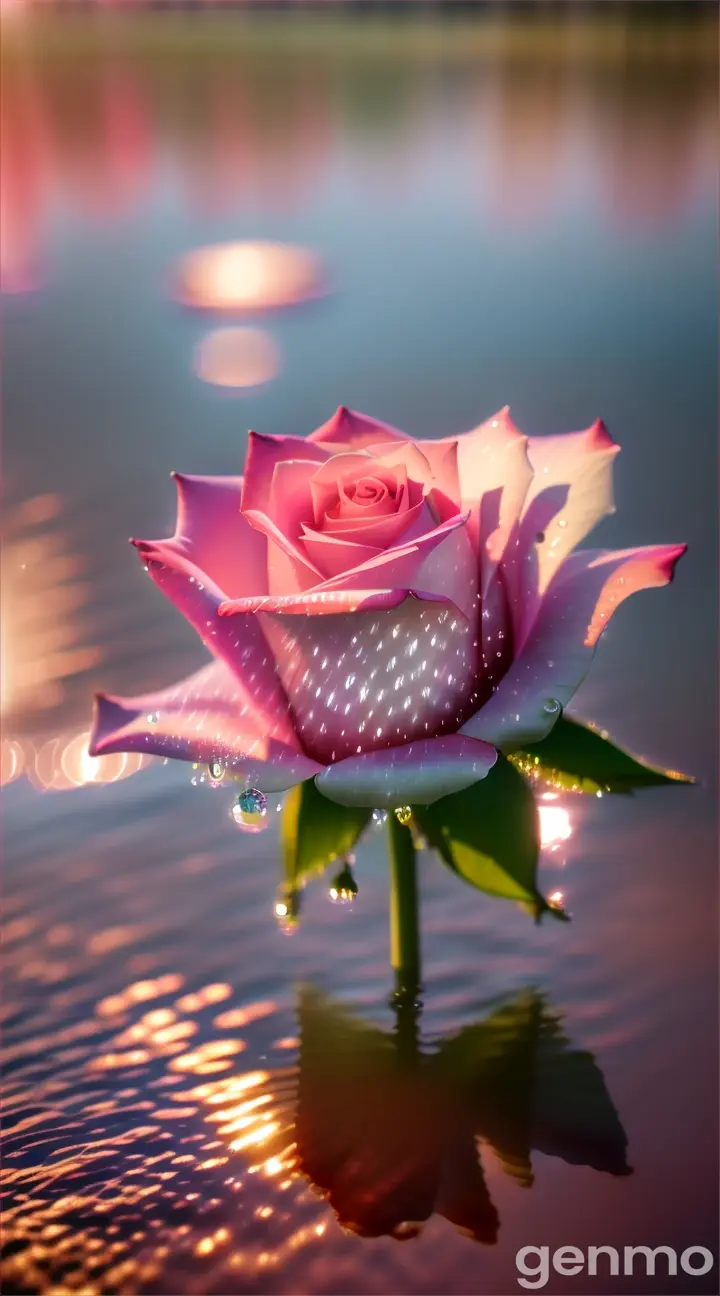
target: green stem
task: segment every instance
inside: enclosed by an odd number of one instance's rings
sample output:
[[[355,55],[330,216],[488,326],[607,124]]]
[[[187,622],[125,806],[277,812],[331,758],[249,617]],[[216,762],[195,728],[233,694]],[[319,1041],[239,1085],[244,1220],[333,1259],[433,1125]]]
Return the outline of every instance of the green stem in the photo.
[[[391,963],[395,973],[396,998],[414,998],[420,989],[420,947],[418,913],[418,895],[415,848],[409,828],[399,822],[395,814],[391,812],[388,819],[390,869],[390,951]]]

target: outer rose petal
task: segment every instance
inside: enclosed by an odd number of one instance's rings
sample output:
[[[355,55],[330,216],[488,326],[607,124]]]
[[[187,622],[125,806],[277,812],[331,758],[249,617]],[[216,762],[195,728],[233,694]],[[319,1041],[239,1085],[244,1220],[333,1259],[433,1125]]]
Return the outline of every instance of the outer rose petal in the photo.
[[[313,589],[295,595],[270,596],[229,601],[220,605],[219,616],[233,616],[250,612],[274,612],[289,615],[313,615],[318,616],[395,608],[404,602],[409,596],[432,602],[437,602],[455,610],[454,605],[447,599],[440,596],[419,595],[403,589],[392,590],[350,590],[328,591]]]
[[[191,624],[213,656],[222,661],[230,668],[243,692],[245,703],[257,714],[260,731],[265,727],[265,733],[274,722],[281,726],[285,741],[293,743],[293,730],[288,711],[288,703],[277,675],[272,656],[257,619],[251,614],[241,615],[230,621],[219,616],[219,608],[224,596],[221,590],[211,582],[205,574],[186,560],[180,558],[162,542],[134,541],[152,579]]]
[[[252,528],[240,512],[243,477],[213,477],[193,476],[173,473],[179,499],[175,533],[169,539],[153,543],[173,562],[189,562],[202,571],[230,598],[267,593],[267,548],[265,539]]]
[[[530,437],[527,450],[535,473],[524,504],[522,519],[513,544],[503,559],[507,585],[513,608],[517,648],[524,642],[540,605],[541,598],[556,571],[602,518],[613,511],[612,476],[614,460],[620,448],[610,437],[601,421],[597,420],[592,426],[582,431],[556,436]]]
[[[407,804],[429,804],[446,795],[460,790],[485,777],[497,759],[497,751],[488,744],[455,734],[451,734],[350,757],[330,766],[316,778],[317,786],[326,797],[341,804],[392,808]]]
[[[360,450],[374,443],[404,438],[404,434],[389,425],[342,406],[341,405],[330,419],[309,435],[307,442],[327,447],[332,454],[344,449]]]
[[[92,756],[112,752],[141,751],[171,758],[198,761],[222,759],[231,770],[265,791],[283,791],[319,772],[323,768],[302,753],[293,733],[291,745],[282,740],[283,725],[261,717],[248,705],[244,691],[227,667],[220,663],[211,663],[189,678],[159,692],[132,698],[109,697],[98,693],[89,750]]]
[[[490,419],[458,439],[458,465],[462,510],[470,509],[469,531],[480,558],[482,589],[486,588],[519,516],[533,474],[527,455],[527,440],[514,425],[507,406]]]
[[[268,553],[268,591],[273,595],[290,592],[295,593],[309,588],[319,583],[322,579],[322,575],[313,564],[301,545],[294,540],[266,514],[258,510],[248,510],[245,515],[251,526],[267,537]]]
[[[433,476],[433,484],[428,492],[428,498],[439,520],[443,521],[462,510],[458,457],[459,453],[459,441],[422,441],[416,443],[429,462]]]
[[[553,579],[542,602],[541,609],[522,650],[488,702],[461,728],[461,732],[510,750],[541,740],[551,729],[587,673],[598,637],[618,605],[636,590],[667,584],[672,578],[676,562],[685,551],[685,545],[644,547],[620,552],[582,551],[569,558]]]
[[[359,610],[346,614],[316,615],[317,607],[310,604],[308,615],[260,611],[258,615],[272,649],[304,750],[325,764],[356,754],[456,730],[478,706],[476,628],[468,623],[452,605],[408,597],[399,607],[373,611]]]

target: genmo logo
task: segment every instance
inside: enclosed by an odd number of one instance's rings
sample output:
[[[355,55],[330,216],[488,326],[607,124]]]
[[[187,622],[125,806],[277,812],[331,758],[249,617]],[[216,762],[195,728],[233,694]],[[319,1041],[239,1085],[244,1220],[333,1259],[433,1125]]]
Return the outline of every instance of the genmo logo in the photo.
[[[606,1276],[642,1274],[653,1276],[657,1274],[678,1275],[678,1265],[682,1272],[692,1277],[704,1276],[712,1269],[715,1262],[711,1250],[701,1246],[689,1246],[680,1255],[671,1247],[662,1245],[654,1248],[646,1246],[626,1246],[621,1251],[611,1246],[590,1246],[585,1253],[582,1249],[572,1246],[562,1246],[551,1253],[549,1246],[527,1246],[519,1250],[516,1255],[518,1282],[522,1287],[531,1290],[541,1289],[548,1283],[551,1270],[562,1276],[576,1276],[584,1271],[590,1276]]]

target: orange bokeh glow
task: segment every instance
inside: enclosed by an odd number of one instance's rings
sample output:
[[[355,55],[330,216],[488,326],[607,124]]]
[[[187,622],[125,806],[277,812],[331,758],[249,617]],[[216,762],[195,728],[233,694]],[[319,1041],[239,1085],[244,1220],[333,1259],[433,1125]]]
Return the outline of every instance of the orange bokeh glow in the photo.
[[[217,386],[243,389],[264,384],[277,375],[280,361],[278,348],[272,338],[262,330],[239,327],[216,329],[201,340],[195,352],[195,371],[202,380]]]
[[[272,242],[239,242],[201,248],[187,255],[180,264],[177,290],[180,300],[188,305],[205,310],[237,312],[278,309],[317,297],[325,291],[320,275],[316,255],[307,249]]]

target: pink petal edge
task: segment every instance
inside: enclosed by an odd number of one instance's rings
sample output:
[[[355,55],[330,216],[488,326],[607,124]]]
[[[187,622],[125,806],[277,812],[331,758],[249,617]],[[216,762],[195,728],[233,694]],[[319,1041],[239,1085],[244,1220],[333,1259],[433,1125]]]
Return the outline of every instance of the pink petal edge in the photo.
[[[597,639],[622,601],[636,590],[666,585],[672,579],[676,563],[686,550],[686,545],[660,545],[622,551],[581,551],[571,556],[554,576],[541,604],[540,611],[525,644],[488,702],[462,726],[460,732],[490,742],[501,749],[512,750],[543,739],[550,731],[589,670]]]
[[[289,714],[287,699],[277,674],[273,657],[259,623],[253,615],[238,617],[234,623],[220,617],[219,610],[225,595],[205,574],[165,543],[134,540],[134,544],[151,578],[194,628],[212,655],[229,667],[243,691],[246,704],[254,710],[262,727],[270,721],[282,725],[283,739],[292,745],[296,741]]]
[[[359,450],[379,440],[393,441],[406,439],[401,431],[387,424],[341,405],[326,423],[314,430],[307,439],[310,443],[317,444],[327,448],[328,452],[335,453],[337,447]]]
[[[485,777],[497,759],[497,751],[488,743],[457,734],[452,734],[429,739],[420,739],[401,746],[377,750],[347,758],[327,767],[315,780],[319,790],[329,799],[344,805],[383,807],[391,809],[407,804],[430,804],[444,796],[460,790]]]
[[[322,771],[322,766],[308,758],[295,743],[290,745],[282,739],[282,725],[276,725],[247,706],[243,691],[229,669],[216,661],[175,685],[155,692],[130,698],[97,694],[89,747],[90,755],[97,756],[115,752],[142,752],[168,758],[197,762],[220,759],[232,773],[240,776],[266,792],[282,791]]]

